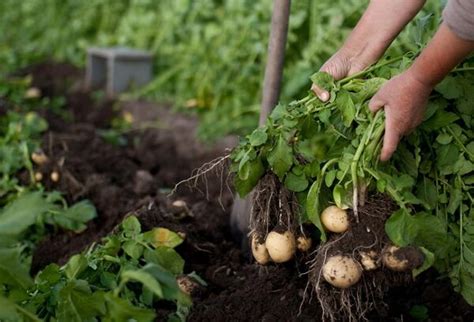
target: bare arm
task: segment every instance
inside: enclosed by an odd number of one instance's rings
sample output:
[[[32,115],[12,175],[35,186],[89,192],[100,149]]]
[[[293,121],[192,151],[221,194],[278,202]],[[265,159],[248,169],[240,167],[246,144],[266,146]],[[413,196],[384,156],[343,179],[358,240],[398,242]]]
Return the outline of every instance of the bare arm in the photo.
[[[364,69],[377,61],[383,54],[393,40],[405,26],[419,11],[423,6],[426,0],[372,0],[367,9],[346,41],[339,51],[332,56],[322,67],[321,70],[329,73],[336,79],[340,79]],[[315,86],[311,87],[322,101],[326,101],[329,97],[329,93]]]
[[[474,50],[474,41],[465,40],[456,35],[445,23],[443,23],[432,40],[415,61],[409,70],[410,73],[421,82],[429,86],[433,87],[438,83],[457,65]]]
[[[381,154],[381,160],[388,160],[395,150],[402,136],[408,133],[422,122],[428,98],[434,86],[438,83],[459,63],[474,50],[474,41],[462,39],[453,32],[444,22],[431,41],[409,69],[387,82],[371,100],[369,108],[374,112],[383,107],[386,115],[386,124],[383,147]]]

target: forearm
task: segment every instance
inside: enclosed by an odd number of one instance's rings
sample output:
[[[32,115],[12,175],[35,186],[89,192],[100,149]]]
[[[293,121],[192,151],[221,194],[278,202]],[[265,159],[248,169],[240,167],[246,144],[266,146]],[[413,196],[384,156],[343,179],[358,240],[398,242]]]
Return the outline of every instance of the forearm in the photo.
[[[443,23],[429,44],[415,61],[408,71],[419,81],[433,88],[438,83],[457,65],[467,56],[474,51],[474,41],[466,40],[459,37],[444,23]]]
[[[352,57],[360,64],[368,66],[377,61],[383,54],[394,39],[412,18],[420,11],[426,0],[372,0],[367,9],[350,35],[344,44],[342,50],[350,52]]]

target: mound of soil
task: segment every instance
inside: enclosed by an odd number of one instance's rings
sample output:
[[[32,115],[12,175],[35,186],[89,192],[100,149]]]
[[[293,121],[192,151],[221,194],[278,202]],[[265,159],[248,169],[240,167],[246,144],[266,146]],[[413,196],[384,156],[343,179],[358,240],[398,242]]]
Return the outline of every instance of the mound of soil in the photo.
[[[308,298],[307,283],[305,257],[284,265],[257,266],[240,249],[240,242],[232,239],[228,212],[232,202],[232,195],[222,182],[223,169],[211,174],[193,190],[183,184],[172,197],[166,197],[169,190],[176,183],[190,176],[192,171],[204,163],[224,154],[227,147],[231,146],[232,139],[214,147],[207,147],[195,140],[196,120],[190,117],[171,113],[168,107],[142,102],[120,103],[98,100],[78,86],[73,90],[64,88],[62,84],[77,84],[80,73],[73,72],[69,66],[46,63],[26,70],[33,74],[33,83],[46,95],[65,94],[68,109],[73,117],[67,122],[50,112],[44,112],[51,126],[43,139],[43,149],[52,162],[37,170],[44,172],[44,183],[47,188],[60,190],[70,202],[88,198],[96,205],[99,217],[88,225],[88,229],[80,234],[61,232],[47,237],[39,246],[34,256],[33,267],[35,271],[51,262],[63,263],[69,256],[80,251],[112,230],[130,212],[136,213],[145,229],[161,226],[186,234],[185,242],[177,248],[186,261],[185,272],[195,271],[208,283],[207,287],[193,295],[193,308],[188,321],[320,321],[321,310],[315,299]],[[431,321],[461,321],[474,318],[474,312],[450,286],[449,282],[430,272],[420,277],[411,287],[401,287],[390,290],[384,300],[388,304],[385,311],[374,312],[369,316],[372,321],[407,321],[415,319],[408,312],[416,305],[427,310],[427,315]],[[105,140],[99,129],[109,126],[112,117],[124,110],[129,111],[137,122],[136,128],[125,135],[125,145],[114,145]],[[185,213],[175,211],[172,201],[177,199],[185,201],[189,210]],[[164,320],[173,307],[157,306],[158,320]],[[53,170],[61,174],[58,182],[51,181],[50,174]],[[155,118],[159,120],[151,128],[148,123]],[[143,121],[147,122],[147,129],[141,130]]]

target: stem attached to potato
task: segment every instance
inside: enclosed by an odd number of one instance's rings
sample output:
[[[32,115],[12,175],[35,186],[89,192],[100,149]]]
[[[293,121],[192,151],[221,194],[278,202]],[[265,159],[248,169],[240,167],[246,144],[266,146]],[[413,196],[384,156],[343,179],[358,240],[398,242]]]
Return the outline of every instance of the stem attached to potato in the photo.
[[[378,122],[382,118],[382,113],[378,112],[367,129],[364,133],[354,156],[351,163],[351,173],[353,185],[353,208],[357,223],[359,222],[358,211],[358,180],[357,169],[360,158],[364,151],[364,149],[367,145],[370,139],[372,139],[372,134],[374,133],[374,129]],[[377,130],[376,135],[381,131]],[[383,122],[381,126],[383,128]],[[373,152],[372,150],[368,152]]]

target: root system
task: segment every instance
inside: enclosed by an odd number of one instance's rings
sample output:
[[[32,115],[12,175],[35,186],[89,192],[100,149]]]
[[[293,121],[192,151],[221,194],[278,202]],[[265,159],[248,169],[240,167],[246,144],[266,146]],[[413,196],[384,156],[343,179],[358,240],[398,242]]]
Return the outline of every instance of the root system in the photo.
[[[380,256],[384,248],[389,242],[384,230],[385,221],[396,208],[390,200],[381,196],[375,196],[358,209],[359,222],[355,221],[355,216],[350,212],[351,224],[349,230],[342,234],[332,234],[326,243],[322,245],[314,252],[315,256],[310,263],[308,282],[311,290],[311,296],[315,295],[322,307],[322,321],[356,321],[365,320],[368,313],[374,310],[384,310],[383,295],[391,287],[405,284],[411,280],[411,274],[394,272],[382,267],[372,271],[364,271],[361,280],[354,286],[344,289],[334,288],[323,279],[322,268],[328,258],[335,255],[347,255],[358,261],[362,260],[359,252],[374,252]]]

